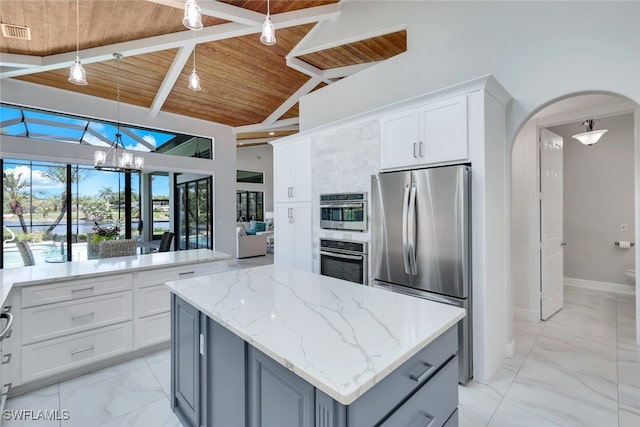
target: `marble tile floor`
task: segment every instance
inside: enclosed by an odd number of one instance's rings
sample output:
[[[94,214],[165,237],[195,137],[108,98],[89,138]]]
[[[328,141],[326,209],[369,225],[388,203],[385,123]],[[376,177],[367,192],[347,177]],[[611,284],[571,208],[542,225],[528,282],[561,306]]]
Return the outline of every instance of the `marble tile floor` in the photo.
[[[575,426],[622,427],[640,425],[640,349],[634,344],[635,324],[634,297],[568,287],[565,296],[565,307],[548,321],[537,324],[516,321],[515,328],[517,348],[515,358],[506,359],[488,386],[473,381],[459,388],[460,426],[487,426],[491,427],[512,426]],[[26,426],[43,427],[101,426],[106,427],[181,427],[180,423],[170,410],[168,397],[170,384],[170,354],[165,350],[63,382],[7,400],[6,410],[68,410],[71,419],[51,422],[3,420],[2,427]],[[266,256],[240,260],[237,268],[252,266],[267,261]]]
[[[566,287],[564,308],[546,321],[537,324],[521,321],[515,321],[516,354],[514,358],[506,359],[488,386],[472,381],[466,386],[459,386],[460,427],[506,427],[521,426],[544,427],[548,426],[613,427],[640,426],[640,347],[635,346],[635,296]]]

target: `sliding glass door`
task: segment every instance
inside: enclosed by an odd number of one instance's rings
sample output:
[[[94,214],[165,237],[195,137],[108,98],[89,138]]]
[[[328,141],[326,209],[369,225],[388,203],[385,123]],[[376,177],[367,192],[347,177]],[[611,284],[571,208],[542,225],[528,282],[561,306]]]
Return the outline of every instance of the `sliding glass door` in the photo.
[[[177,176],[175,185],[176,201],[177,225],[176,230],[178,249],[213,248],[212,205],[212,181],[211,177],[192,180],[184,182],[178,182],[179,176]]]

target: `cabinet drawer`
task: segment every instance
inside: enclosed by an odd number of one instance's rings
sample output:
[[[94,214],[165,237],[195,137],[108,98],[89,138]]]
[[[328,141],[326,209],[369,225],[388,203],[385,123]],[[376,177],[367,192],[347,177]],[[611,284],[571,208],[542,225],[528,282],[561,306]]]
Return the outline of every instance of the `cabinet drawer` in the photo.
[[[226,261],[219,261],[215,262],[200,264],[194,264],[178,267],[165,268],[142,272],[140,274],[140,287],[162,284],[168,281],[180,280],[186,278],[222,272],[226,270]]]
[[[374,425],[393,410],[394,405],[430,379],[436,371],[452,356],[457,353],[457,325],[455,325],[395,370],[363,395],[348,408],[348,417],[354,427],[368,427]],[[389,399],[389,396],[394,396],[394,399]]]
[[[137,321],[136,334],[136,338],[137,348],[148,346],[165,342],[169,342],[170,338],[170,312],[160,314],[143,318]]]
[[[29,308],[22,310],[22,345],[86,330],[109,325],[131,319],[132,307],[132,300],[131,291],[116,293],[47,305]]]
[[[21,288],[22,308],[45,304],[64,301],[96,295],[105,294],[130,289],[132,288],[132,274],[122,274],[85,279],[53,284],[41,285]]]
[[[77,334],[69,337],[60,338],[22,347],[22,379],[23,383],[52,375],[126,352],[132,350],[132,322],[126,322],[121,324],[115,325]]]
[[[168,312],[170,309],[170,290],[164,285],[156,285],[137,289],[136,294],[136,317],[141,317]]]
[[[457,381],[458,363],[456,356],[437,373],[387,419],[380,427],[406,426],[411,427],[441,426],[445,424],[457,407],[458,403],[458,388]]]

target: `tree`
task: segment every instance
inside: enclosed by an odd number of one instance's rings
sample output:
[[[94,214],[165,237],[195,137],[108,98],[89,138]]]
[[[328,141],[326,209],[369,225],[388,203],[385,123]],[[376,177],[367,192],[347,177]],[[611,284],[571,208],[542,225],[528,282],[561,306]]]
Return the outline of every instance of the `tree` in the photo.
[[[51,233],[55,227],[59,224],[66,213],[68,208],[67,201],[66,180],[67,182],[66,166],[61,166],[57,167],[50,167],[42,172],[42,176],[47,178],[52,181],[65,184],[65,188],[61,195],[61,208],[58,216],[48,228],[45,234]],[[78,168],[74,168],[72,175],[72,183],[80,181],[86,177],[80,174]]]
[[[23,215],[22,201],[23,201],[25,195],[22,190],[30,186],[29,181],[21,181],[22,175],[20,172],[17,176],[11,172],[4,174],[4,189],[7,193],[8,204],[13,214],[17,215],[23,232],[27,234],[27,227]]]

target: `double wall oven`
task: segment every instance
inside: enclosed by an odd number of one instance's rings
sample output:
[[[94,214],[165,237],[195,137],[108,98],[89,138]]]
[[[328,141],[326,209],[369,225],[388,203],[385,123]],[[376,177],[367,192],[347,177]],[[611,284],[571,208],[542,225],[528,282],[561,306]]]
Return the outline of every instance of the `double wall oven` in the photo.
[[[360,284],[366,285],[368,280],[367,259],[367,243],[361,242],[338,240],[322,238],[320,241],[320,274],[345,280]]]

